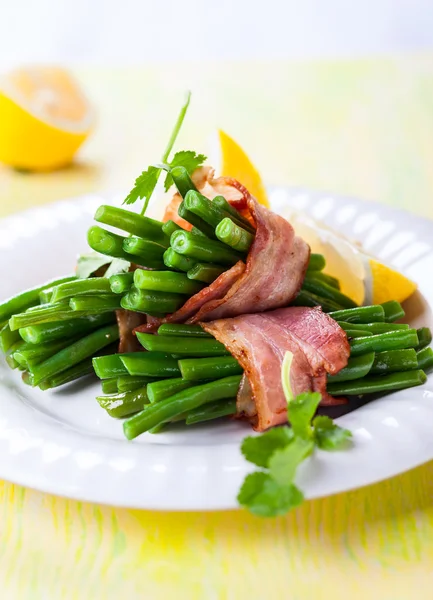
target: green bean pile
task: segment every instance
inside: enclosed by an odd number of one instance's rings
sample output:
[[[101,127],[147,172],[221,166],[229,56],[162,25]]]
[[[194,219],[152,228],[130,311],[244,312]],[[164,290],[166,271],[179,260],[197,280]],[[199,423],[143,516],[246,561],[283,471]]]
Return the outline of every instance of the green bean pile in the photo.
[[[102,379],[103,390],[110,395],[98,397],[99,404],[113,417],[131,417],[124,422],[124,433],[129,440],[146,431],[158,432],[164,424],[182,420],[188,425],[236,413],[236,397],[243,370],[237,361],[228,353],[224,346],[197,325],[164,324],[159,327],[157,335],[137,333],[137,338],[147,352],[100,357],[93,360],[96,374]],[[373,393],[395,391],[422,384],[426,381],[425,371],[433,370],[433,350],[428,347],[432,338],[429,328],[411,329],[409,325],[393,323],[405,314],[399,302],[388,302],[381,305],[345,309],[330,314],[346,332],[350,343],[351,355],[347,366],[336,375],[328,377],[327,391],[334,396],[361,396]]]
[[[120,338],[115,318],[114,309],[120,307],[118,297],[111,292],[109,282],[100,278],[85,280],[79,280],[72,276],[50,282],[42,286],[23,292],[0,305],[0,344],[8,365],[13,369],[21,369],[24,383],[46,390],[57,387],[93,372],[92,357],[103,351],[116,352],[115,342]]]

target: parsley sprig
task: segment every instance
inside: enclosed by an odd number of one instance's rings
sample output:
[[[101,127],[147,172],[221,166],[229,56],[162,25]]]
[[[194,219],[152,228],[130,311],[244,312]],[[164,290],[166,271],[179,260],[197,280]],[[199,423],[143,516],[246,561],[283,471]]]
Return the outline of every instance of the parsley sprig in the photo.
[[[197,154],[193,151],[181,151],[176,153],[173,157],[171,161],[168,160],[184,120],[190,102],[191,94],[189,91],[179,114],[175,125],[166,148],[161,158],[161,163],[149,166],[147,170],[143,171],[137,178],[134,186],[124,201],[124,204],[132,204],[142,198],[144,202],[141,214],[145,214],[148,204],[157,184],[162,171],[163,170],[167,171],[164,183],[165,190],[167,191],[173,183],[170,171],[174,166],[184,166],[190,174],[205,161],[207,157],[202,154]]]
[[[286,514],[290,510],[300,505],[305,500],[302,491],[295,485],[294,481],[298,466],[318,448],[327,451],[340,450],[347,445],[351,432],[338,426],[327,416],[314,416],[321,399],[320,393],[307,392],[288,400],[288,414],[291,427],[285,426],[272,429],[259,436],[245,438],[240,448],[246,459],[262,469],[247,475],[238,495],[238,502],[257,516],[272,517]]]

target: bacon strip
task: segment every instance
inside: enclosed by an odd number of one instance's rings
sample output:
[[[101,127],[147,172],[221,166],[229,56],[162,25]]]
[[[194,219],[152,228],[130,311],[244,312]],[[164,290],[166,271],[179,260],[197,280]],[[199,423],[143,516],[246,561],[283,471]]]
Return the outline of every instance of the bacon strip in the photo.
[[[287,404],[281,384],[281,366],[286,351],[292,352],[294,356],[290,374],[291,384],[294,395],[307,391],[319,391],[322,395],[322,405],[345,403],[344,399],[334,399],[326,393],[326,373],[335,374],[347,365],[350,349],[346,334],[335,321],[318,308],[290,307],[265,313],[240,316],[233,318],[200,323],[203,328],[226,346],[243,368],[251,390],[250,395],[245,380],[238,396],[238,414],[243,415],[253,421],[256,431],[263,431],[272,426],[287,422]],[[251,396],[256,409],[252,408]]]
[[[248,207],[256,225],[256,235],[248,255],[246,265],[241,261],[219,276],[213,283],[190,298],[179,310],[165,318],[160,322],[181,323],[195,323],[199,321],[205,321],[251,313],[255,313],[286,306],[295,298],[301,287],[308,264],[310,251],[308,245],[300,238],[296,236],[293,228],[286,220],[270,211],[249,195],[240,197],[238,205]],[[145,324],[136,331],[152,331],[151,326]]]

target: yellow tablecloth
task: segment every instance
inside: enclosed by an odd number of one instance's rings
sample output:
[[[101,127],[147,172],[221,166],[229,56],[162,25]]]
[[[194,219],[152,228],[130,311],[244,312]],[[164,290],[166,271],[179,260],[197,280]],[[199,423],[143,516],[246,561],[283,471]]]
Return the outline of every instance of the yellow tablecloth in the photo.
[[[261,520],[241,511],[210,513],[167,513],[117,509],[62,499],[0,481],[0,598],[7,600],[167,599],[180,598],[214,600],[282,598],[291,600],[361,598],[388,600],[433,599],[429,576],[433,562],[433,462],[407,473],[370,487],[307,503],[283,519]],[[205,140],[213,126],[222,126],[247,148],[268,182],[304,186],[373,199],[433,217],[433,55],[404,58],[341,62],[214,65],[181,65],[123,70],[81,70],[77,73],[99,110],[99,126],[72,168],[52,174],[30,175],[0,169],[0,215],[86,192],[128,190],[135,176],[160,153],[185,88],[194,89],[193,104],[178,146],[206,151]]]

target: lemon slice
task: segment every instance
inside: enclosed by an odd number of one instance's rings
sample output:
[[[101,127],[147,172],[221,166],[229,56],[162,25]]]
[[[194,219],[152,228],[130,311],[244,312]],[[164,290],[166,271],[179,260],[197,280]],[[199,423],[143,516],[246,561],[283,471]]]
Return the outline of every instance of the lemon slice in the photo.
[[[290,378],[290,374],[293,358],[293,353],[287,351],[284,357],[281,370],[281,380],[284,393],[286,399],[288,403],[294,399]]]
[[[237,142],[222,130],[217,130],[210,140],[209,163],[213,165],[216,171],[216,176],[223,176],[232,177],[236,179],[245,186],[252,195],[263,205],[269,207],[266,191],[258,171],[245,152]]]
[[[326,261],[325,272],[339,279],[342,292],[359,304],[376,304],[392,300],[402,302],[411,296],[417,287],[415,283],[399,272],[367,253],[359,246],[339,233],[307,215],[288,207],[282,211],[282,215],[290,221],[296,231],[310,246],[312,252],[324,254]]]
[[[0,131],[0,160],[10,166],[35,171],[49,171],[70,163],[75,153],[88,136],[94,121],[93,112],[83,94],[67,70],[55,67],[34,67],[15,70],[0,80],[0,120],[2,124]]]

